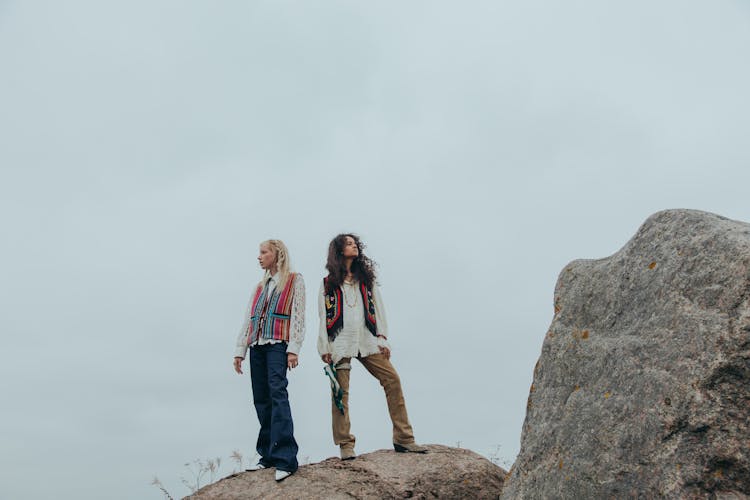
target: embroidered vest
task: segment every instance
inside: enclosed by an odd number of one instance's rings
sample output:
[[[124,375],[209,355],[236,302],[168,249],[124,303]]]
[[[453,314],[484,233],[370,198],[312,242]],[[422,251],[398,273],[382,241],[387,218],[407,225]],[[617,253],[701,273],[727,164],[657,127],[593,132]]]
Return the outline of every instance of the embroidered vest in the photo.
[[[260,338],[279,340],[288,342],[290,337],[291,312],[294,293],[294,284],[297,274],[291,272],[283,290],[279,291],[277,286],[269,295],[267,286],[258,285],[251,305],[250,332],[247,339],[250,346]]]
[[[325,284],[324,286],[326,317],[326,327],[329,341],[333,342],[343,327],[343,297],[341,288],[337,287],[331,294],[325,292]],[[372,335],[377,336],[377,325],[373,291],[361,282],[358,287],[365,307],[364,309],[365,325]],[[327,285],[328,277],[326,277],[323,282]]]

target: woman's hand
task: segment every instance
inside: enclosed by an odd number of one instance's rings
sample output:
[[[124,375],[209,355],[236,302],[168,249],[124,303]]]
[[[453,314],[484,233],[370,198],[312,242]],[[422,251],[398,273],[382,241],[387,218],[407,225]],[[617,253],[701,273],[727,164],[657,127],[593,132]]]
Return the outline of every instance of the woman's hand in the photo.
[[[329,353],[327,353],[320,356],[323,362],[327,364],[331,364],[332,362],[332,355]]]
[[[243,374],[243,372],[241,368],[241,364],[243,360],[243,358],[237,357],[235,357],[233,361],[234,369],[238,374]]]
[[[378,346],[380,353],[384,355],[389,361],[391,354],[390,348],[382,345],[378,345]],[[378,334],[377,337],[379,339],[383,339],[384,342],[388,342],[385,336]]]
[[[298,355],[293,353],[287,353],[287,364],[289,369],[292,369],[298,366]]]

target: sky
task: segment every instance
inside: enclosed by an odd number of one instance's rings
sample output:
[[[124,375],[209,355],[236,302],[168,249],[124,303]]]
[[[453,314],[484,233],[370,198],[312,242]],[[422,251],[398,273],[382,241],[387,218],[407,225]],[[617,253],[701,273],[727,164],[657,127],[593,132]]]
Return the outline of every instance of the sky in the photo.
[[[558,273],[571,259],[607,257],[621,248],[650,214],[667,208],[693,208],[748,222],[750,173],[750,6],[741,0],[586,1],[576,0],[355,2],[140,0],[125,2],[0,0],[0,339],[1,429],[0,498],[162,498],[150,481],[156,475],[175,498],[190,493],[180,480],[192,478],[186,462],[222,457],[221,476],[233,471],[230,455],[235,449],[251,460],[258,426],[251,402],[250,379],[232,372],[234,344],[248,297],[261,274],[256,261],[259,241],[282,238],[307,286],[307,336],[289,389],[301,464],[337,455],[330,433],[329,388],[315,347],[318,328],[316,299],[329,240],[339,232],[357,232],[376,262],[393,350],[417,441],[469,448],[509,468],[517,454],[533,368],[552,317],[553,292]],[[351,419],[359,454],[390,447],[391,428],[380,385],[355,362],[351,388]]]

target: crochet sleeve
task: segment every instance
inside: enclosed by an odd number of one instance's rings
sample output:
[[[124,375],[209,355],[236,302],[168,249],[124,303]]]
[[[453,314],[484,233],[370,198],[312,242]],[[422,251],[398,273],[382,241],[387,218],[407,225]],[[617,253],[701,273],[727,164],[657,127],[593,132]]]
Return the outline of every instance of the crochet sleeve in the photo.
[[[377,333],[387,338],[385,339],[378,338],[378,342],[380,346],[390,347],[387,341],[389,334],[386,314],[380,289],[378,285],[374,285],[374,302],[376,313]]]
[[[247,343],[247,339],[250,323],[253,296],[252,293],[248,303],[243,320],[243,322],[237,337],[234,356],[235,357],[245,358],[248,347]]]
[[[294,291],[292,304],[290,330],[290,338],[287,351],[295,354],[299,354],[305,335],[305,288],[303,276],[299,273],[295,275],[294,287]]]

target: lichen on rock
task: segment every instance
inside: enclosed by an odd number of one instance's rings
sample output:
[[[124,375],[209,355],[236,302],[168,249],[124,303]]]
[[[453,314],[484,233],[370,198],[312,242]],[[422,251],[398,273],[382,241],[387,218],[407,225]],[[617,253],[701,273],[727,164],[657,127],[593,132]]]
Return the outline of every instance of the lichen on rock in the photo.
[[[504,490],[503,498],[745,498],[750,489],[750,224],[734,221],[713,214],[690,210],[668,210],[652,215],[624,247],[607,259],[573,261],[561,271],[554,294],[554,318],[545,339],[536,369],[521,441],[521,450]]]

